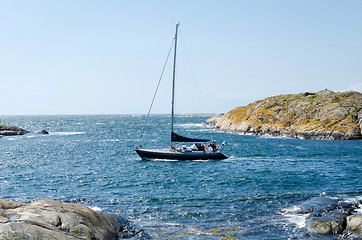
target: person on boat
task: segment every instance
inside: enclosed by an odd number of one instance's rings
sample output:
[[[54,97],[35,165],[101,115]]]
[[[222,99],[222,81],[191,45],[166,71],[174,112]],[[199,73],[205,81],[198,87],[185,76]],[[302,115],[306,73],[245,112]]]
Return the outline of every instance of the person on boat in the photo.
[[[215,153],[217,149],[217,147],[214,139],[211,144],[210,142],[210,147],[211,147],[213,152]]]
[[[202,143],[201,146],[202,151],[204,151],[204,153],[206,149],[205,144]]]

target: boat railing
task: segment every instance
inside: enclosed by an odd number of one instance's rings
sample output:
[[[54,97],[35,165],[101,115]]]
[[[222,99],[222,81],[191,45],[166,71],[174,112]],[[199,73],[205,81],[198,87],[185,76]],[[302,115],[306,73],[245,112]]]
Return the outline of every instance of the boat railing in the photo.
[[[180,143],[180,144],[175,145],[173,149],[174,150],[178,152],[199,152],[216,153],[221,153],[222,149],[224,145],[225,144],[217,145],[217,147],[215,151],[211,146],[205,146],[204,144],[205,149],[194,149],[190,146],[185,145],[184,143]]]

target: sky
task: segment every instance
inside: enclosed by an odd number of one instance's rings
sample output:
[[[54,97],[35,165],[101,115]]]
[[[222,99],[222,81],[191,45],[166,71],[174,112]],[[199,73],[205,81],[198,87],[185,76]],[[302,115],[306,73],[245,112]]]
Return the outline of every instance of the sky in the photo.
[[[176,22],[180,22],[176,77],[176,113],[182,114],[195,113],[223,113],[258,100],[274,95],[307,92],[316,92],[325,88],[338,92],[352,90],[362,92],[362,1],[358,0],[272,0],[210,0],[154,1],[138,0],[106,0],[102,1],[88,0],[0,0],[0,115],[104,114],[146,114],[149,107],[174,36]],[[169,113],[171,108],[172,61],[169,61],[151,113]]]

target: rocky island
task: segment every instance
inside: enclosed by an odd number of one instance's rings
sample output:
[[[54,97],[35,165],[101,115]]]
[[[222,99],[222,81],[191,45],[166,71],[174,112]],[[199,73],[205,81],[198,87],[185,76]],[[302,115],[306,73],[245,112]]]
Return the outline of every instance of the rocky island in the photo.
[[[0,125],[0,135],[7,136],[19,135],[23,135],[29,133],[29,131],[27,131],[24,129],[17,127],[1,124]]]
[[[342,92],[335,92],[328,90],[323,90],[315,93],[305,92],[305,93],[281,95],[270,97],[256,101],[245,106],[238,107],[230,111],[223,115],[218,115],[206,120],[205,123],[211,125],[216,129],[240,134],[286,136],[305,139],[328,139],[333,140],[338,139],[343,140],[362,139],[362,94],[354,91]]]
[[[18,127],[1,124],[0,125],[0,137],[3,136],[8,136],[23,135],[31,133],[31,132],[24,129]],[[41,130],[34,133],[38,134],[50,134],[45,130]]]

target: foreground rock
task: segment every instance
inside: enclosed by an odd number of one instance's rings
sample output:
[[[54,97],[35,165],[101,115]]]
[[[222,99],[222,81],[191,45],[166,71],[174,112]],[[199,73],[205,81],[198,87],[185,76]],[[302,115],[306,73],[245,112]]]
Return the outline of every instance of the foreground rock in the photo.
[[[362,239],[362,215],[360,215],[362,208],[362,201],[350,202],[339,201],[338,199],[326,197],[315,197],[301,204],[292,210],[282,213],[283,214],[293,214],[301,216],[306,215],[305,228],[309,235],[313,236],[324,235],[335,235],[350,239]]]
[[[339,93],[328,90],[323,90],[316,93],[306,93],[283,95],[276,96],[257,101],[245,106],[236,108],[223,115],[213,117],[205,121],[206,124],[210,124],[215,128],[220,130],[243,134],[264,135],[262,134],[277,135],[285,135],[298,138],[325,139],[342,139],[346,140],[355,139],[362,139],[362,93],[352,91]]]
[[[348,216],[346,221],[347,221],[346,231],[358,234],[358,236],[362,238],[362,215],[351,215],[353,216]]]
[[[0,200],[0,239],[27,239],[58,240],[62,239],[109,240],[123,238],[138,237],[138,239],[150,239],[149,235],[131,226],[127,220],[116,215],[106,214],[100,214],[87,207],[79,204],[59,202],[46,200],[37,201],[27,204]]]

